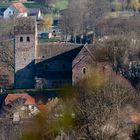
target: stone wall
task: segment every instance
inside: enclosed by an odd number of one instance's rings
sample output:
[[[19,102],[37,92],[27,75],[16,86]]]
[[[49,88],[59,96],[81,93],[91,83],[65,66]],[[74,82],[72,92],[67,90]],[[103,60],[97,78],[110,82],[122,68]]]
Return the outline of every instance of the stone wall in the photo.
[[[17,29],[15,26],[15,88],[33,88],[34,86],[34,66],[35,54],[35,50],[37,43],[37,39],[36,30],[34,30],[35,27],[36,26],[34,21],[34,25],[30,25],[29,26],[30,21],[27,25],[28,29],[30,29],[30,27],[31,26],[35,26],[31,28],[32,29],[30,33],[30,31],[26,29],[26,22],[24,25],[22,22],[23,27],[17,26]],[[24,20],[23,22],[25,22]],[[22,31],[23,29],[23,33]]]
[[[74,85],[78,82],[79,82],[83,79],[89,74],[90,74],[91,71],[95,65],[95,63],[89,53],[84,46],[83,48],[73,61],[72,66],[72,84]]]

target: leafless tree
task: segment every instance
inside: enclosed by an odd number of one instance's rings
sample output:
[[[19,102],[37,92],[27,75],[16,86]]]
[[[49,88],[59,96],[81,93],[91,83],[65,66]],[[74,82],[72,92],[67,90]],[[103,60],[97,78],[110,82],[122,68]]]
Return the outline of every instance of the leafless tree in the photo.
[[[1,66],[7,67],[8,70],[13,71],[14,69],[14,48],[13,39],[12,41],[6,40],[8,41],[4,41],[0,43],[0,62]]]
[[[136,99],[136,95],[134,91],[130,88],[125,86],[125,84],[123,85],[116,83],[118,82],[109,81],[104,85],[99,88],[96,89],[94,86],[90,86],[89,82],[85,83],[85,82],[81,84],[77,90],[78,94],[75,107],[77,120],[76,129],[77,139],[83,139],[88,140],[86,139],[93,140],[108,140],[123,139],[122,136],[124,133],[128,139],[129,133],[131,133],[133,129],[132,125],[127,125],[127,122],[124,121],[128,118],[129,110],[127,113],[125,112],[122,113],[122,110],[128,106],[134,107]]]
[[[77,35],[84,34],[85,30],[86,13],[86,2],[82,0],[72,1],[74,0],[70,1],[68,9],[63,12],[61,17],[60,20],[60,27],[62,31],[66,36],[69,35],[73,36],[73,37]]]
[[[97,21],[108,12],[110,11],[109,5],[109,1],[100,0],[100,2],[97,0],[90,0],[86,1],[82,0],[76,0],[78,1],[71,0],[69,3],[68,9],[64,11],[61,17],[60,22],[60,26],[64,34],[68,34],[73,36],[80,35],[84,35],[88,33],[90,31],[94,31],[95,34],[97,34],[96,29]]]

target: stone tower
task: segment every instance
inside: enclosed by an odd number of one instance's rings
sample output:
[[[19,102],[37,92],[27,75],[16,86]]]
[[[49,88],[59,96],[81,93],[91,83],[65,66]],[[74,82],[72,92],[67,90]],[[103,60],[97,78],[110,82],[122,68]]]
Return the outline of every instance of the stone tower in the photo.
[[[37,35],[36,20],[32,18],[27,18],[28,17],[24,18],[18,18],[16,22],[15,21],[14,35],[15,35],[14,39],[15,43],[15,76],[15,88],[33,88],[34,86],[34,70],[35,56],[35,52],[37,44]]]

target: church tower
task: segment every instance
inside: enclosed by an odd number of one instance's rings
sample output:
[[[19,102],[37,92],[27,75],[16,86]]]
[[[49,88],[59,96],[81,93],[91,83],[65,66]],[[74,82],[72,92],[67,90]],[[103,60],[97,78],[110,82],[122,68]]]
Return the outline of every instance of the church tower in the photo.
[[[27,18],[28,17],[24,18],[20,18],[16,19],[14,31],[15,51],[14,53],[15,55],[15,88],[33,88],[34,86],[34,72],[35,58],[35,54],[37,43],[37,29],[36,20],[32,18]]]

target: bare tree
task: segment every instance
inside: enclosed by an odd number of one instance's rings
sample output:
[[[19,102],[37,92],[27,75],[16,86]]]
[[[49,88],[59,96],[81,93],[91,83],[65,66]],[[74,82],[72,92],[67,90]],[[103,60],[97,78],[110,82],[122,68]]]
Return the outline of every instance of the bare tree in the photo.
[[[95,86],[94,88],[94,84],[93,82],[91,87],[91,82],[84,82],[78,87],[77,92],[77,98],[75,107],[77,120],[76,128],[76,132],[78,139],[93,140],[108,140],[123,139],[122,136],[124,133],[128,139],[129,137],[129,133],[131,133],[133,129],[132,125],[128,126],[126,121],[124,121],[128,118],[129,110],[126,114],[126,112],[122,113],[123,108],[126,108],[129,104],[134,109],[135,100],[136,96],[135,92],[129,87],[126,87],[124,83],[124,85],[119,84],[116,82],[112,81],[108,81],[105,85],[99,84],[98,88]],[[99,83],[101,82],[96,79],[96,83],[98,81]],[[87,79],[87,80],[91,81],[95,80],[91,80]]]
[[[60,27],[62,31],[66,36],[71,35],[72,37],[76,37],[76,35],[81,35],[85,33],[85,29],[86,13],[86,2],[82,0],[72,1],[74,0],[70,1],[68,9],[63,12],[60,20]]]
[[[100,0],[100,2],[97,0],[91,0],[87,1],[81,0],[76,0],[78,1],[71,0],[69,3],[68,9],[64,11],[61,17],[60,22],[60,26],[64,34],[69,34],[76,37],[76,35],[82,35],[86,34],[90,31],[94,31],[95,34],[97,34],[96,28],[97,24],[97,21],[108,12],[110,11],[109,2],[109,1]]]
[[[0,60],[1,66],[7,67],[8,70],[13,71],[14,69],[14,47],[13,40],[11,41],[8,40],[6,41],[1,42],[0,47]]]

